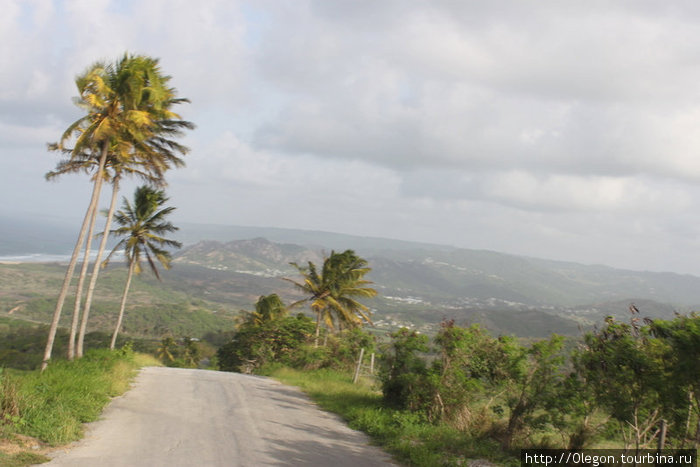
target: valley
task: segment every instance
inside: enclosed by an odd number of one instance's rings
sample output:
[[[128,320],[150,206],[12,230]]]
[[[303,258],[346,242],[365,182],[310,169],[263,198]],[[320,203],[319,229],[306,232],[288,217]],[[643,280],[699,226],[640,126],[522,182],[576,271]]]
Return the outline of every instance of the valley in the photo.
[[[406,326],[431,335],[443,320],[453,319],[460,324],[480,323],[493,333],[528,338],[542,338],[554,333],[576,337],[609,315],[626,320],[630,303],[635,303],[645,316],[670,319],[675,312],[691,312],[700,301],[700,279],[693,276],[664,273],[625,271],[603,266],[591,266],[436,245],[410,243],[318,232],[308,233],[285,229],[221,228],[197,228],[186,235],[196,238],[206,235],[233,240],[202,240],[190,244],[174,255],[173,268],[163,274],[162,284],[147,272],[135,278],[124,323],[124,335],[157,338],[167,335],[200,337],[208,332],[231,331],[240,310],[249,310],[260,295],[278,293],[287,304],[302,298],[284,278],[295,278],[295,269],[288,263],[320,262],[331,249],[353,248],[369,261],[372,271],[368,276],[380,294],[369,302],[375,331],[382,333]],[[43,323],[48,323],[65,268],[60,262],[47,263],[0,263],[0,312],[3,316]],[[91,330],[110,331],[126,274],[123,263],[114,262],[106,270],[98,282]],[[256,233],[267,234],[276,241],[260,237],[243,239],[235,237]],[[64,313],[61,325],[68,323],[70,313]]]

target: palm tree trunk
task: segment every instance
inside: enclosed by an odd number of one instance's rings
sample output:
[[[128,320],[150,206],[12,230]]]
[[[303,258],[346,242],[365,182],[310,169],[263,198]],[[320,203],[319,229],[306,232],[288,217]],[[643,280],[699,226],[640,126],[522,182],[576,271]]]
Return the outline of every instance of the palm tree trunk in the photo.
[[[84,338],[86,331],[93,295],[101,264],[101,258],[104,252],[109,235],[112,220],[116,205],[119,189],[119,177],[117,174],[113,181],[113,185],[112,196],[103,234],[99,247],[92,273],[90,282],[87,293],[78,339],[76,356],[80,358],[83,354]]]
[[[96,207],[94,208],[90,216],[90,221],[88,229],[87,238],[85,244],[85,250],[83,262],[80,273],[75,296],[74,310],[73,313],[68,344],[68,350],[67,357],[69,360],[73,360],[75,353],[75,343],[80,314],[80,309],[82,298],[83,286],[89,264],[89,258],[97,211]]]
[[[111,340],[110,348],[112,351],[115,347],[117,336],[119,332],[121,326],[124,313],[127,296],[135,267],[136,261],[132,259],[130,263],[128,275],[120,306],[120,310],[117,321],[116,327]]]
[[[80,250],[82,247],[88,226],[90,215],[97,206],[102,185],[102,173],[104,170],[109,147],[106,141],[103,146],[92,194],[90,203],[85,215],[78,239],[74,248],[57,302],[49,332],[47,342],[41,367],[41,371],[45,370],[51,357],[54,342],[63,306],[77,261]]]
[[[314,347],[317,348],[320,334],[321,311],[317,311],[317,316],[315,332]]]

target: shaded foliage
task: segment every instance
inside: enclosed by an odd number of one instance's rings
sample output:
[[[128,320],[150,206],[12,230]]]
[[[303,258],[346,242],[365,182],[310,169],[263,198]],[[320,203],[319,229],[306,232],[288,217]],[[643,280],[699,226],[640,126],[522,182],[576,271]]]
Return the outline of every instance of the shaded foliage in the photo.
[[[232,371],[246,373],[250,373],[264,365],[272,362],[290,365],[296,356],[296,352],[305,344],[309,343],[312,338],[315,327],[313,320],[301,314],[293,317],[285,317],[257,324],[252,320],[244,323],[238,330],[231,341],[217,350],[217,356],[220,368],[225,371]]]
[[[445,321],[431,343],[427,337],[405,329],[395,332],[384,349],[380,374],[384,403],[391,407],[416,411],[433,423],[445,423],[476,436],[496,440],[507,450],[520,446],[580,448],[588,447],[598,435],[620,440],[625,447],[648,448],[657,437],[661,418],[669,421],[666,445],[680,447],[698,444],[698,395],[700,380],[697,364],[700,353],[700,319],[695,315],[678,317],[672,321],[650,320],[640,321],[636,307],[632,306],[633,315],[629,324],[608,319],[603,327],[585,335],[580,347],[567,354],[563,337],[555,336],[525,346],[508,337],[494,338],[477,326],[459,327],[452,321]]]

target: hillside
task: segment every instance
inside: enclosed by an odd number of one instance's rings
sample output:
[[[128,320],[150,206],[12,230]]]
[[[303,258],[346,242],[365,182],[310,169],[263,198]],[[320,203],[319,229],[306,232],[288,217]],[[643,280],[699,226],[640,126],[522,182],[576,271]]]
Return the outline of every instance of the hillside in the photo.
[[[352,248],[368,260],[373,269],[369,276],[381,296],[369,302],[378,330],[389,330],[406,324],[431,333],[443,319],[455,319],[460,323],[480,322],[494,332],[530,337],[545,336],[552,332],[574,335],[610,314],[626,319],[628,304],[633,301],[648,316],[671,317],[674,311],[690,311],[700,302],[700,279],[689,275],[627,271],[606,267],[545,260],[484,251],[327,233],[282,229],[225,226],[198,226],[185,230],[190,238],[206,238],[207,233],[219,238],[234,238],[225,242],[209,240],[192,243],[176,254],[172,270],[165,273],[161,284],[147,272],[136,280],[128,305],[125,326],[126,333],[158,336],[169,332],[196,336],[212,330],[232,328],[234,315],[241,309],[250,309],[260,294],[279,293],[287,303],[302,298],[282,277],[295,277],[298,273],[288,263],[322,262],[324,252]],[[64,269],[62,264],[0,264],[0,312],[40,322],[48,322]],[[92,324],[96,330],[111,326],[123,284],[125,271],[122,264],[114,263],[100,279]],[[249,233],[270,234],[276,241],[258,237],[239,240],[235,237]],[[73,310],[69,302],[65,310]]]
[[[156,337],[171,334],[178,336],[200,336],[207,332],[232,329],[237,309],[229,304],[225,304],[188,294],[187,287],[181,287],[177,278],[166,273],[163,283],[159,283],[154,277],[144,274],[133,281],[125,316],[124,331],[127,335]],[[0,315],[40,323],[50,322],[65,270],[64,264],[47,263],[43,264],[0,264]],[[89,331],[96,330],[111,332],[116,318],[127,270],[118,264],[109,268],[100,276],[91,313]],[[73,300],[70,296],[66,301],[61,320],[61,326],[68,326],[73,309]],[[246,296],[237,301],[246,303],[250,297]]]
[[[634,299],[642,299],[673,304],[679,307],[690,307],[700,303],[700,278],[688,275],[628,271],[602,266],[592,266],[522,257],[486,251],[455,249],[448,251],[437,249],[387,249],[368,252],[358,249],[358,253],[369,260],[372,267],[371,278],[383,292],[384,296],[410,297],[427,302],[467,304],[477,301],[499,300],[533,306],[573,307],[597,303]],[[250,240],[238,240],[225,243],[210,241],[201,242],[186,248],[176,254],[176,263],[198,265],[208,268],[269,277],[279,277],[295,273],[289,262],[321,261],[322,251],[296,245],[275,243],[261,238]]]
[[[373,270],[368,277],[374,281],[381,297],[371,302],[377,325],[390,327],[405,324],[412,324],[429,330],[442,320],[451,318],[468,322],[480,322],[495,332],[528,336],[542,336],[551,333],[578,334],[581,326],[589,326],[610,314],[625,318],[629,302],[638,302],[644,313],[650,316],[669,317],[677,310],[687,310],[700,301],[700,278],[675,274],[626,271],[600,266],[588,266],[507,255],[493,252],[458,249],[386,249],[374,248],[367,257]],[[212,270],[271,279],[296,274],[289,262],[320,261],[321,252],[297,245],[279,244],[259,238],[252,240],[238,240],[225,243],[210,241],[195,244],[178,253],[176,263],[200,266]],[[293,298],[293,291],[280,281],[278,290],[284,297]]]

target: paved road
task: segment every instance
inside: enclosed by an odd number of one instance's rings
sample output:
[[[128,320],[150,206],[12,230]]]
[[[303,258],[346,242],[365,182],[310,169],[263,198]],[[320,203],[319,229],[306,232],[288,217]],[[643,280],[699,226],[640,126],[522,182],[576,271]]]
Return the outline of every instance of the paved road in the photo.
[[[87,466],[91,467],[134,466],[264,466],[268,465],[353,467],[395,465],[387,454],[372,446],[364,435],[348,428],[335,416],[318,410],[300,391],[266,378],[213,371],[150,367],[142,370],[130,391],[110,403],[100,421],[91,424],[84,439],[69,449],[55,452],[51,462],[42,466]]]

